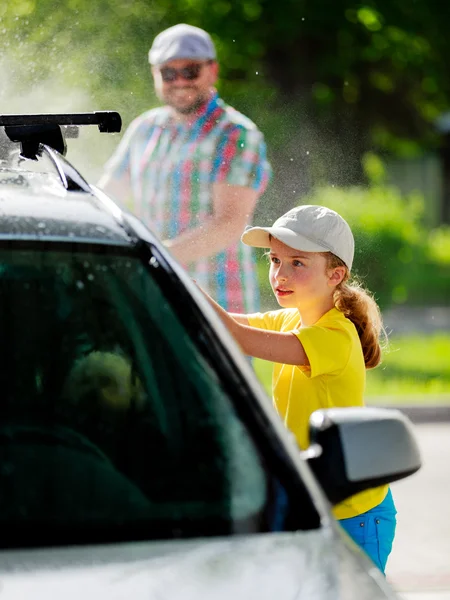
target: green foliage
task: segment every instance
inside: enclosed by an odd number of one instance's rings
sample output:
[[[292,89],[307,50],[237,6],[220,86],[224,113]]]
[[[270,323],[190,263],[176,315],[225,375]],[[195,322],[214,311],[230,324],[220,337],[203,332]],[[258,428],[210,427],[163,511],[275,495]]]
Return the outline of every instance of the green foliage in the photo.
[[[450,296],[450,229],[443,227],[429,231],[424,225],[425,204],[423,199],[418,193],[403,197],[395,187],[375,186],[370,188],[357,188],[341,189],[328,187],[316,190],[305,202],[324,205],[337,211],[347,220],[352,229],[355,239],[355,257],[353,271],[375,295],[382,308],[407,303],[411,305],[446,305]]]
[[[430,260],[442,265],[446,265],[450,267],[450,226],[444,225],[431,231],[428,242],[428,251]]]
[[[445,57],[450,54],[450,5],[433,0],[380,0],[355,4],[346,1],[264,0],[215,0],[60,0],[19,0],[0,4],[0,64],[2,79],[0,99],[6,113],[18,108],[24,112],[116,109],[122,114],[125,127],[138,114],[156,104],[147,59],[148,50],[155,35],[166,27],[182,21],[206,28],[216,41],[221,68],[220,89],[226,100],[253,119],[265,133],[275,177],[262,201],[258,203],[255,222],[270,222],[315,189],[309,200],[341,209],[355,229],[357,248],[355,267],[384,307],[394,303],[449,302],[449,232],[443,228],[430,232],[423,227],[424,201],[415,195],[404,199],[395,189],[381,187],[385,179],[384,165],[375,150],[381,148],[401,156],[413,156],[438,143],[432,120],[450,106],[450,81]],[[87,173],[98,173],[117,140],[110,136],[102,151],[99,136],[77,164]],[[275,305],[267,281],[265,261],[259,262],[264,306]],[[374,186],[368,190],[348,185],[368,180]]]
[[[390,342],[389,349],[383,356],[383,362],[379,367],[367,372],[367,396],[394,396],[402,395],[408,403],[408,398],[413,398],[420,394],[438,396],[447,394],[447,402],[450,401],[450,364],[448,360],[450,353],[450,334],[440,333],[426,336],[415,334],[395,336]]]
[[[68,89],[81,85],[92,92],[99,108],[114,105],[123,112],[126,122],[149,101],[154,102],[148,75],[147,52],[155,33],[170,25],[184,21],[203,27],[211,33],[217,45],[224,88],[239,95],[243,83],[248,95],[264,88],[276,92],[269,107],[260,99],[261,110],[283,111],[287,107],[294,107],[330,137],[342,138],[341,151],[346,157],[354,145],[359,156],[372,144],[397,152],[410,151],[415,139],[432,145],[437,140],[430,122],[450,106],[450,83],[446,59],[450,50],[447,32],[450,21],[450,6],[437,0],[380,0],[355,4],[346,0],[318,0],[313,3],[302,0],[244,0],[240,2],[228,0],[86,0],[17,0],[0,4],[1,34],[0,51],[16,84],[24,89],[50,77],[64,81]],[[293,122],[285,121],[282,126],[286,136],[299,117]]]
[[[344,113],[349,113],[366,129],[385,128],[384,147],[395,147],[395,138],[425,138],[431,133],[427,125],[449,106],[450,86],[445,58],[448,53],[448,37],[445,33],[450,15],[448,7],[434,1],[379,0],[356,5],[343,0],[308,3],[304,0],[279,0],[275,2],[256,0],[241,2],[198,0],[190,0],[187,7],[181,3],[177,17],[187,13],[199,24],[214,34],[219,46],[225,80],[247,79],[250,73],[257,71],[270,83],[274,83],[281,92],[284,103],[287,96],[307,99],[311,119],[318,115],[341,115],[341,134],[345,129]],[[330,131],[336,127],[333,119],[328,124]]]
[[[30,92],[30,86],[37,89],[51,81],[59,81],[59,97],[69,102],[72,91],[82,87],[94,99],[95,103],[90,109],[116,108],[120,110],[126,122],[148,105],[148,95],[155,102],[152,92],[147,56],[151,41],[158,31],[166,25],[165,16],[170,7],[170,2],[149,2],[145,0],[64,0],[56,4],[48,0],[20,0],[3,4],[0,8],[0,16],[4,34],[0,43],[0,56],[3,60],[4,74],[17,95]]]
[[[382,161],[378,155],[373,152],[366,152],[362,158],[362,162],[363,168],[367,178],[371,183],[376,184],[381,184],[385,181],[386,175],[385,167]]]

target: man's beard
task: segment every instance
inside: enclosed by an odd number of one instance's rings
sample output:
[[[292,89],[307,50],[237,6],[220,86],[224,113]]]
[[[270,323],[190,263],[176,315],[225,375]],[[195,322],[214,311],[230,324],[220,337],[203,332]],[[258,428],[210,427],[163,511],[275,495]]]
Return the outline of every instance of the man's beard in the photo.
[[[182,115],[189,115],[194,113],[198,111],[200,107],[204,105],[207,102],[208,98],[201,95],[197,95],[192,101],[189,105],[181,106],[181,107],[177,105],[176,101],[172,101],[170,97],[165,97],[165,102],[170,106],[177,112]]]
[[[197,98],[196,100],[191,106],[182,108],[173,107],[175,110],[181,114],[186,115],[192,114],[198,111],[199,108],[204,104],[206,100],[202,98]]]

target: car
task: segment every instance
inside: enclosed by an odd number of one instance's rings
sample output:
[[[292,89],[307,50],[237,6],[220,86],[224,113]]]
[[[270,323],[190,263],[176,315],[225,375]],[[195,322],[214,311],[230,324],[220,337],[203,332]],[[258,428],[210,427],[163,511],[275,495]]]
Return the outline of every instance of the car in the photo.
[[[120,131],[121,116],[111,111],[65,115],[0,115],[0,346],[0,580],[3,599],[45,597],[84,598],[183,599],[377,599],[398,597],[383,575],[341,529],[331,514],[331,506],[359,491],[410,475],[420,468],[420,456],[410,421],[398,410],[369,408],[317,410],[310,419],[310,448],[300,449],[282,423],[249,364],[195,284],[149,228],[85,178],[66,158],[66,136],[75,136],[79,125],[97,125],[101,132]]]

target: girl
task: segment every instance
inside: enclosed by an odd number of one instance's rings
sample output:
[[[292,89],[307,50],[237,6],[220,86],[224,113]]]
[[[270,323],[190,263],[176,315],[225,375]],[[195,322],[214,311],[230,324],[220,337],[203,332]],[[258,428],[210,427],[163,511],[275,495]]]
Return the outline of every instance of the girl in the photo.
[[[277,220],[272,227],[249,227],[240,238],[246,245],[270,249],[270,283],[281,310],[246,315],[228,314],[208,296],[210,302],[246,354],[273,362],[273,398],[276,409],[289,429],[294,433],[301,449],[308,447],[308,423],[311,412],[320,408],[364,405],[365,369],[377,367],[381,358],[379,338],[383,326],[377,303],[360,285],[348,283],[354,255],[354,239],[348,223],[334,211],[322,206],[304,205],[291,210]],[[396,523],[396,511],[388,485],[358,493],[334,508],[334,514],[342,526],[367,553],[383,573],[392,545]]]

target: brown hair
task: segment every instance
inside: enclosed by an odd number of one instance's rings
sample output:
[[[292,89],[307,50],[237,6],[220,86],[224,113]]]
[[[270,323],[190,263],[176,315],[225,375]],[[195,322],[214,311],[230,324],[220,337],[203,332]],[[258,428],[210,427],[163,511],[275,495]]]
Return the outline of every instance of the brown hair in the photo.
[[[356,328],[361,342],[365,364],[367,369],[375,368],[381,361],[382,346],[380,342],[381,338],[387,338],[383,325],[381,314],[378,305],[370,292],[364,288],[362,284],[354,279],[349,283],[351,276],[347,267],[343,261],[330,252],[320,253],[327,259],[327,268],[332,269],[343,265],[346,270],[344,278],[334,291],[333,298],[335,307],[343,313],[347,318],[353,322]]]

